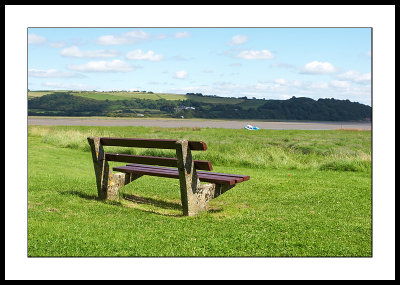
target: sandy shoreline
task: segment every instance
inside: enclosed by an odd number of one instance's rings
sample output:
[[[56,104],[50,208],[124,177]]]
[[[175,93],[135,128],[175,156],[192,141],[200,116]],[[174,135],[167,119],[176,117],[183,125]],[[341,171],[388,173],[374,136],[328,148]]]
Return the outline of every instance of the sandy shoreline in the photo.
[[[259,127],[261,129],[292,130],[323,130],[346,129],[371,130],[371,122],[272,122],[245,120],[239,121],[217,120],[180,119],[152,119],[108,118],[79,118],[75,117],[71,118],[65,117],[28,117],[28,125],[71,125],[94,126],[152,126],[172,128],[177,127],[223,128],[232,129],[241,129],[248,124]]]

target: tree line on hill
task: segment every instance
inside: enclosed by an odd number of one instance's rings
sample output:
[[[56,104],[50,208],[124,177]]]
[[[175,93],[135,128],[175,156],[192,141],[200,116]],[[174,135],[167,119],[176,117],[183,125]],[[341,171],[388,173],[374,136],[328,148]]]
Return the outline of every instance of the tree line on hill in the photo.
[[[207,107],[199,106],[196,112],[192,111],[194,117],[207,118],[245,119],[285,120],[306,120],[329,121],[349,121],[370,120],[372,117],[372,107],[348,100],[326,99],[321,99],[315,100],[308,98],[299,98],[293,97],[287,100],[265,100],[265,103],[257,107],[243,108],[240,104],[236,105],[222,104],[216,104],[207,110]],[[188,114],[190,111],[186,111]]]
[[[156,100],[135,98],[123,100],[97,100],[69,94],[70,93],[55,93],[33,98],[28,100],[28,115],[63,116],[137,116],[138,110],[144,112],[153,110],[168,117],[227,119],[295,120],[341,121],[349,121],[370,120],[372,117],[372,107],[348,100],[326,99],[320,99],[316,100],[302,97],[300,98],[293,97],[286,100],[258,100],[254,107],[246,107],[240,103],[236,104],[207,103],[196,100],[170,100],[160,99]],[[181,106],[192,107],[194,108],[181,108]],[[237,102],[243,102],[241,99]]]

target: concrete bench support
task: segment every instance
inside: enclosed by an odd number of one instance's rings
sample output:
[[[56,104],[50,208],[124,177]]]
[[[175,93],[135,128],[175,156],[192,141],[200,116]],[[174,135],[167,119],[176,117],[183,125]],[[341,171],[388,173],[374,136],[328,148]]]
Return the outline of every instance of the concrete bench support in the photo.
[[[125,173],[113,173],[113,172],[105,158],[105,153],[99,137],[95,137],[93,138],[88,138],[88,141],[91,148],[92,157],[93,161],[97,187],[98,193],[98,199],[119,200],[119,189],[124,186],[136,179],[142,176],[141,175]]]
[[[233,187],[233,186],[210,183],[205,184],[201,184],[196,171],[190,149],[186,140],[180,140],[176,142],[176,151],[178,162],[178,167],[180,183],[181,198],[183,209],[183,215],[189,216],[193,216],[203,211],[207,210],[209,201],[214,198]]]

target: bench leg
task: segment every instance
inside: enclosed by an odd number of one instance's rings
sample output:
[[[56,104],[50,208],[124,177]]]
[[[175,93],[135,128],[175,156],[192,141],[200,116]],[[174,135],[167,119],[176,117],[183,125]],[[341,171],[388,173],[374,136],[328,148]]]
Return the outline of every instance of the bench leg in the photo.
[[[91,149],[93,162],[99,199],[114,200],[119,200],[119,189],[124,186],[136,179],[142,176],[138,175],[126,173],[113,173],[109,166],[107,161],[105,157],[103,146],[101,145],[100,138],[96,137],[88,138],[88,140]]]
[[[216,184],[213,198],[215,198],[227,191],[235,186],[236,185],[228,185]]]
[[[176,150],[178,162],[178,167],[180,183],[181,198],[183,209],[183,215],[188,216],[193,216],[203,211],[207,210],[208,202],[214,197],[216,185],[211,183],[205,184],[201,184],[198,178],[192,157],[190,149],[188,145],[188,141],[183,140],[176,142]]]

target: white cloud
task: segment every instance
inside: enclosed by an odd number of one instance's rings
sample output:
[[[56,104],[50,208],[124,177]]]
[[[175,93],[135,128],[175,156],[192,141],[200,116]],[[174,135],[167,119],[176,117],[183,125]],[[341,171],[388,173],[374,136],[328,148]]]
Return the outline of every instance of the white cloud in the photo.
[[[256,91],[261,92],[259,91],[270,93],[277,93],[288,92],[290,88],[289,87],[289,86],[277,83],[271,84],[273,83],[257,83],[255,84],[249,85],[245,91]]]
[[[277,79],[274,81],[278,84],[282,85],[286,85],[287,84],[287,80],[286,80],[282,78],[278,79]]]
[[[236,56],[239,58],[241,58],[251,60],[269,59],[273,59],[274,57],[274,56],[270,51],[266,50],[258,50],[260,51],[252,50],[246,50],[241,52]]]
[[[55,69],[44,70],[34,69],[29,69],[28,72],[28,76],[32,77],[47,78],[71,78],[82,77],[84,76],[75,73],[59,71]]]
[[[34,34],[28,34],[28,44],[42,44],[46,42],[47,40],[47,39],[41,36]]]
[[[66,43],[62,41],[57,41],[59,42],[52,42],[48,45],[52,48],[63,48],[66,44]]]
[[[323,98],[348,99],[354,102],[358,102],[366,104],[370,104],[371,96],[370,86],[364,85],[355,85],[348,81],[334,80],[327,82],[322,81],[316,82],[305,82],[298,80],[291,80],[283,78],[279,78],[274,80],[261,80],[253,84],[238,84],[234,82],[226,81],[218,81],[209,85],[189,86],[171,89],[170,92],[178,93],[193,92],[200,92],[204,94],[215,94],[219,96],[236,97],[248,96],[257,98],[276,99],[287,99],[293,97],[305,97],[315,99]]]
[[[164,34],[160,34],[155,37],[158,39],[164,39],[168,38],[168,35]]]
[[[90,90],[97,89],[93,86],[92,86],[80,83],[69,83],[51,82],[46,82],[42,84],[44,85],[42,86],[53,88],[57,88],[69,90]]]
[[[229,45],[237,45],[242,44],[248,41],[248,37],[244,35],[235,35],[235,37],[234,35],[229,43]]]
[[[329,84],[326,82],[313,82],[309,84],[308,83],[305,89],[309,90],[322,89],[327,89],[329,88]]]
[[[356,83],[363,84],[370,84],[371,82],[371,73],[369,73],[361,74],[360,72],[352,70],[350,70],[345,73],[338,75],[337,78],[343,80],[348,80]]]
[[[97,39],[96,43],[100,45],[118,45],[127,44],[128,42],[129,41],[125,38],[120,36],[108,35],[103,35],[105,36],[101,36]]]
[[[70,57],[83,58],[105,58],[114,57],[119,55],[119,52],[115,50],[98,50],[86,51],[82,51],[76,46],[72,46],[62,50],[61,53],[62,56]]]
[[[283,94],[279,96],[284,100],[286,100],[292,98],[292,96],[291,95]]]
[[[123,61],[119,60],[114,60],[110,61],[91,61],[87,63],[83,64],[73,65],[67,65],[68,69],[75,70],[83,72],[128,72],[134,70],[134,67],[127,63]]]
[[[350,82],[346,81],[338,80],[333,80],[330,82],[331,86],[338,88],[349,88],[350,86]]]
[[[365,83],[369,84],[371,81],[371,73],[365,73],[367,74],[362,74],[357,78],[356,78],[354,82],[359,83]]]
[[[134,50],[127,53],[126,56],[127,59],[136,60],[144,60],[155,61],[159,61],[163,59],[163,56],[159,54],[155,54],[154,52],[150,50],[147,52],[146,53],[139,49],[135,50]]]
[[[120,35],[105,35],[101,36],[97,39],[96,43],[100,45],[116,45],[129,44],[133,44],[150,38],[150,34],[140,30],[135,30],[124,33]]]
[[[172,93],[176,93],[180,94],[185,93],[196,93],[211,94],[212,91],[211,87],[207,86],[183,86],[185,87],[175,88],[170,88],[168,91]]]
[[[131,39],[147,39],[151,36],[149,34],[143,31],[139,30],[133,30],[125,33],[123,33],[123,36]]]
[[[178,61],[186,61],[191,60],[191,58],[187,58],[180,55],[175,55],[177,56],[172,56],[168,58],[169,60]]]
[[[182,38],[189,37],[190,35],[190,33],[185,31],[186,32],[178,32],[174,34],[174,37],[177,38]]]
[[[337,68],[333,66],[330,62],[325,62],[313,61],[311,62],[306,64],[302,70],[301,69],[300,73],[307,74],[330,74],[335,73],[339,70]]]
[[[283,87],[284,86],[289,87],[298,88],[303,86],[303,82],[300,80],[289,80],[282,78],[277,78],[279,79],[271,80],[258,80],[259,83],[264,84],[267,86]]]
[[[303,82],[300,80],[293,80],[291,83],[291,85],[295,87],[299,87],[303,86]]]
[[[294,68],[295,66],[291,64],[283,63],[274,63],[270,64],[270,67],[287,68]]]
[[[175,72],[174,77],[175,78],[179,79],[183,79],[187,77],[188,73],[184,70],[179,71]]]
[[[73,47],[69,47],[62,50],[60,54],[63,56],[74,57],[84,57],[84,55],[82,51],[81,52],[77,46],[71,46]]]

